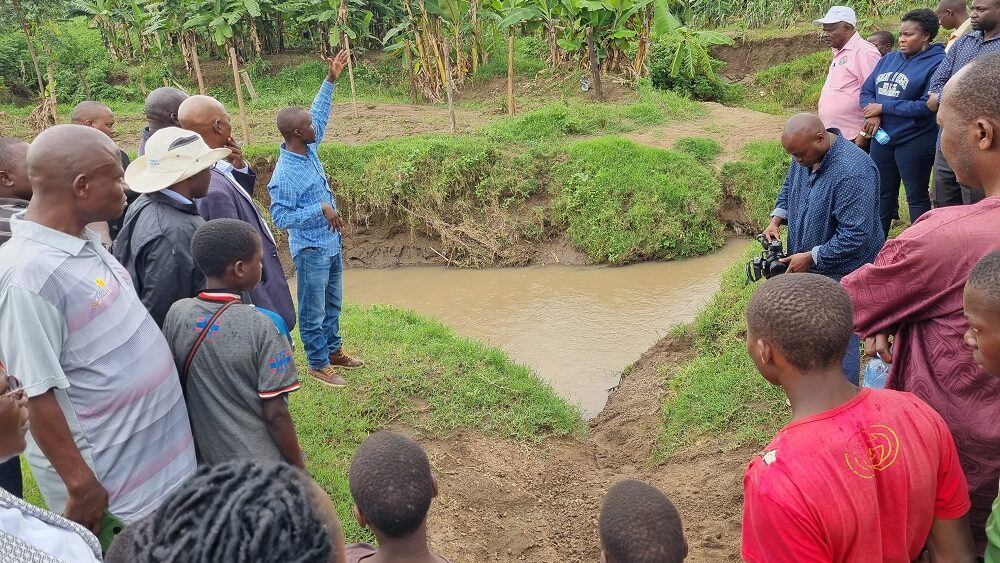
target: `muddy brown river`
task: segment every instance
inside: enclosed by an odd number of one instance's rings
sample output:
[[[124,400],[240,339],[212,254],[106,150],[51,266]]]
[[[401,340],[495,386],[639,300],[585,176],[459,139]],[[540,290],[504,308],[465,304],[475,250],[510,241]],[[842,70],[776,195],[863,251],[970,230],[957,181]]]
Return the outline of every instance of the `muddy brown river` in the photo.
[[[434,317],[460,334],[500,347],[519,363],[531,367],[564,397],[579,405],[587,419],[601,411],[609,389],[616,385],[623,369],[636,360],[676,324],[690,322],[719,287],[720,272],[739,258],[749,242],[736,239],[711,256],[675,262],[639,264],[622,268],[551,266],[490,270],[467,270],[438,267],[410,267],[387,270],[350,269],[345,271],[345,299],[364,304],[389,304]]]

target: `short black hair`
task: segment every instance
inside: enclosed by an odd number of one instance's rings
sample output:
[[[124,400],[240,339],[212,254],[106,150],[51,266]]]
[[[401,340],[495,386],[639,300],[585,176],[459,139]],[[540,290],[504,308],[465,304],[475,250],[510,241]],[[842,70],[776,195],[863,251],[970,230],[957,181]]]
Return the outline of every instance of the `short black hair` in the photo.
[[[896,43],[896,38],[894,34],[888,31],[879,31],[872,33],[869,37],[870,40],[873,39],[889,46],[894,47]]]
[[[252,260],[261,244],[260,236],[253,227],[244,221],[228,218],[210,220],[198,228],[192,238],[191,249],[195,262],[206,276],[220,276],[225,274],[227,267],[235,262]]]
[[[751,297],[747,309],[748,328],[754,337],[769,340],[780,350],[788,361],[799,370],[808,371],[840,364],[843,358],[853,331],[853,309],[849,296],[840,284],[825,276],[807,273],[795,273],[778,276],[764,282]]]
[[[991,53],[980,56],[964,67],[961,75],[954,78],[949,82],[948,95],[942,97],[942,103],[948,104],[963,120],[962,126],[979,117],[985,117],[1000,121],[1000,53]]]
[[[230,563],[310,563],[333,560],[336,550],[328,517],[318,507],[315,488],[305,473],[285,463],[258,464],[247,461],[236,461],[200,467],[192,476],[170,494],[154,512],[125,529],[113,544],[106,560],[110,563],[179,563],[191,561],[216,561]]]
[[[408,437],[390,431],[382,431],[370,435],[357,449],[349,470],[349,486],[354,501],[371,525],[390,537],[397,538],[404,537],[418,529],[425,519],[434,495],[433,477],[427,455],[419,445]]]
[[[933,41],[937,36],[940,30],[940,23],[938,17],[934,11],[924,8],[909,11],[901,17],[901,22],[913,22],[920,26],[923,31],[929,34],[929,41]]]
[[[13,155],[12,147],[25,142],[22,139],[13,137],[0,137],[0,170],[7,170],[11,167]]]
[[[599,517],[599,531],[601,544],[607,558],[613,563],[681,563],[687,555],[687,546],[679,513],[667,497],[653,486],[634,480],[625,480],[613,485],[605,498]]]
[[[107,105],[100,102],[89,100],[81,102],[75,106],[71,112],[71,122],[75,124],[84,124],[86,121],[94,118],[96,114],[105,112],[114,114]]]
[[[1000,250],[989,253],[979,261],[970,272],[967,283],[967,287],[971,287],[984,293],[1000,305]]]
[[[301,107],[289,107],[279,111],[276,116],[276,124],[280,134],[284,137],[287,137],[293,133],[296,128],[300,128],[303,124],[303,122],[308,123],[310,116],[307,110]]]

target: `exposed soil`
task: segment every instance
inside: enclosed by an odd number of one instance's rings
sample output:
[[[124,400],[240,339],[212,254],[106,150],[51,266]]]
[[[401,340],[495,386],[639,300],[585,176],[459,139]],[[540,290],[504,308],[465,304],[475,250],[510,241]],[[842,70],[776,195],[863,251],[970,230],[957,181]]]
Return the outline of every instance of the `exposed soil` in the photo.
[[[731,107],[711,102],[703,104],[707,115],[696,119],[663,124],[623,135],[641,144],[667,149],[671,149],[677,140],[686,137],[698,137],[714,139],[722,144],[723,152],[719,159],[723,162],[738,159],[743,146],[749,142],[779,140],[786,118],[737,107]]]
[[[728,451],[715,444],[703,444],[694,450],[677,453],[656,466],[648,462],[660,423],[659,413],[665,393],[664,378],[677,363],[691,357],[691,342],[667,337],[646,353],[626,376],[584,438],[548,440],[538,445],[526,445],[466,431],[442,437],[402,428],[421,443],[427,451],[439,480],[440,494],[432,506],[429,529],[433,549],[454,561],[499,562],[529,561],[596,562],[599,552],[597,519],[606,491],[618,480],[633,478],[653,484],[670,497],[682,515],[692,562],[739,561],[743,469],[752,452],[748,450]]]
[[[764,39],[737,39],[733,45],[718,46],[712,49],[712,55],[726,64],[720,74],[728,80],[736,82],[741,81],[767,68],[786,63],[799,58],[828,48],[821,40],[818,32],[793,36]]]

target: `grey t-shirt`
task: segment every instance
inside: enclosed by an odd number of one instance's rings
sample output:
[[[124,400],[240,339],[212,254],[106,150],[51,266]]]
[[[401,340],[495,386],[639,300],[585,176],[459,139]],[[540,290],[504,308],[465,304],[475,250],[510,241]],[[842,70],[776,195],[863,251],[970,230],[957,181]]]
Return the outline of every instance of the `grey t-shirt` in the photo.
[[[267,429],[261,415],[262,400],[281,396],[298,389],[299,384],[289,342],[270,318],[253,306],[240,303],[227,308],[211,327],[205,327],[212,316],[233,295],[223,292],[202,292],[198,297],[180,300],[172,306],[166,318],[163,329],[180,373],[196,338],[205,330],[210,330],[190,366],[186,386],[186,401],[199,461],[203,464],[216,464],[239,459],[267,462],[283,461],[283,457]]]

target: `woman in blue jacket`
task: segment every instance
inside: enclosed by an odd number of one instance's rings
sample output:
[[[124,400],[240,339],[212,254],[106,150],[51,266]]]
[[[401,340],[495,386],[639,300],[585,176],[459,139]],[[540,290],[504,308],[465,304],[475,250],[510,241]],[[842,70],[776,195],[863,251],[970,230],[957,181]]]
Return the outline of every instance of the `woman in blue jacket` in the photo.
[[[904,15],[900,27],[899,51],[892,52],[883,57],[862,87],[860,100],[866,119],[863,135],[873,139],[870,153],[879,170],[881,187],[880,212],[883,229],[888,235],[892,219],[898,214],[899,184],[904,184],[911,221],[915,221],[930,208],[929,184],[934,161],[938,131],[934,113],[927,106],[929,80],[946,55],[942,44],[931,43],[941,29],[936,14],[928,9],[918,9]]]

